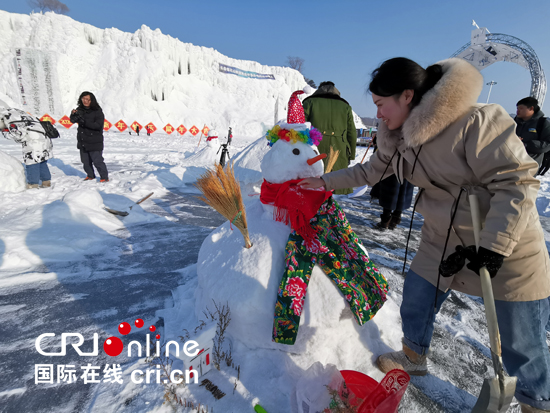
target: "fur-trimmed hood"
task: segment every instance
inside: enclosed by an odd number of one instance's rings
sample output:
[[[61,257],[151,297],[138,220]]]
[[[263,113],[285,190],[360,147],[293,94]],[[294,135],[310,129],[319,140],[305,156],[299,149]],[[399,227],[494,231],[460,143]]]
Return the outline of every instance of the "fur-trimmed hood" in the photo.
[[[408,147],[416,147],[424,144],[436,136],[454,122],[466,114],[476,104],[483,87],[483,78],[480,72],[471,64],[461,58],[451,58],[436,63],[442,66],[443,75],[433,88],[426,92],[417,106],[412,109],[408,117],[401,128],[392,131],[388,130],[384,123],[380,123],[377,142],[381,150],[392,153],[402,137]]]

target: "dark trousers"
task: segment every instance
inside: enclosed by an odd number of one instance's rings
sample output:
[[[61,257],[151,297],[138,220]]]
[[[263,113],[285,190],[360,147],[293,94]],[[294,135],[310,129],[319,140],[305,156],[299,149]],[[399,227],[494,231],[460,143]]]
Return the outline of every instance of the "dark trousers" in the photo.
[[[81,149],[80,151],[81,161],[82,161],[84,170],[89,178],[95,178],[95,175],[93,167],[94,165],[100,176],[100,179],[108,179],[108,172],[102,155],[102,151],[90,151],[88,152]]]

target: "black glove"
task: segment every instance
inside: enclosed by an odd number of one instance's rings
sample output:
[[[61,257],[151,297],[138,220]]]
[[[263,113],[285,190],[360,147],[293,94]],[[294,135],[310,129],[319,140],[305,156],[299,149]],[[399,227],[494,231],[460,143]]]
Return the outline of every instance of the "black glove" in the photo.
[[[75,123],[77,123],[81,126],[85,125],[84,124],[84,117],[81,111],[80,110],[76,110],[76,111],[73,115],[76,121]]]
[[[465,248],[460,245],[456,247],[456,252],[449,255],[440,265],[440,274],[444,277],[449,277],[454,275],[462,269],[465,263],[465,260],[468,260],[467,268],[479,275],[480,268],[486,266],[491,278],[494,278],[502,265],[505,257],[500,254],[482,247],[480,247],[478,252],[476,252],[476,246],[472,245]]]
[[[439,269],[441,276],[446,277],[450,277],[454,275],[460,271],[464,267],[466,258],[468,258],[476,255],[476,251],[475,246],[465,247],[458,245],[455,250],[455,252],[449,255],[446,259],[441,262]]]
[[[467,268],[479,275],[479,271],[481,267],[486,267],[489,273],[491,278],[494,278],[501,267],[503,263],[505,257],[502,255],[491,250],[489,250],[483,247],[480,247],[476,255],[471,257],[465,257],[470,261],[467,265]]]

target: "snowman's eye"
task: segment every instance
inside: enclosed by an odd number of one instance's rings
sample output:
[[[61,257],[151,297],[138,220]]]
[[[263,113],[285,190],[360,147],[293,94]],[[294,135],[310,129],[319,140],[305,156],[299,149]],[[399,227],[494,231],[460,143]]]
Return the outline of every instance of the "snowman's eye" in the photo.
[[[317,155],[319,155],[318,151],[314,150],[314,153]]]
[[[300,154],[300,150],[296,148],[292,150],[293,154],[298,155]]]

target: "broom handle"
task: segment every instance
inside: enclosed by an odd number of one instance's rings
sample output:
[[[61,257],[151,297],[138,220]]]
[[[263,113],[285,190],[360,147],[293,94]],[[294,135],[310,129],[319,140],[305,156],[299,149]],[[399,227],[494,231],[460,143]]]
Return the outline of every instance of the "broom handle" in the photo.
[[[482,267],[480,270],[480,277],[488,328],[491,350],[500,360],[501,356],[501,343],[497,319],[495,303],[490,275],[486,267]],[[479,249],[481,223],[479,209],[479,204],[477,195],[469,195],[469,199],[473,224],[473,227],[476,249]],[[495,365],[495,374],[498,371]],[[494,357],[493,362],[495,363]]]
[[[154,192],[152,192],[146,196],[138,201],[137,200],[136,205],[138,205],[145,201],[146,200],[154,194]]]
[[[201,134],[197,148],[198,147],[200,146],[200,143],[202,139],[204,127],[206,127],[206,124],[204,124],[202,131],[201,129]]]
[[[361,161],[361,165],[362,164],[366,156],[366,155],[372,144],[372,139],[368,146],[366,151]]]

